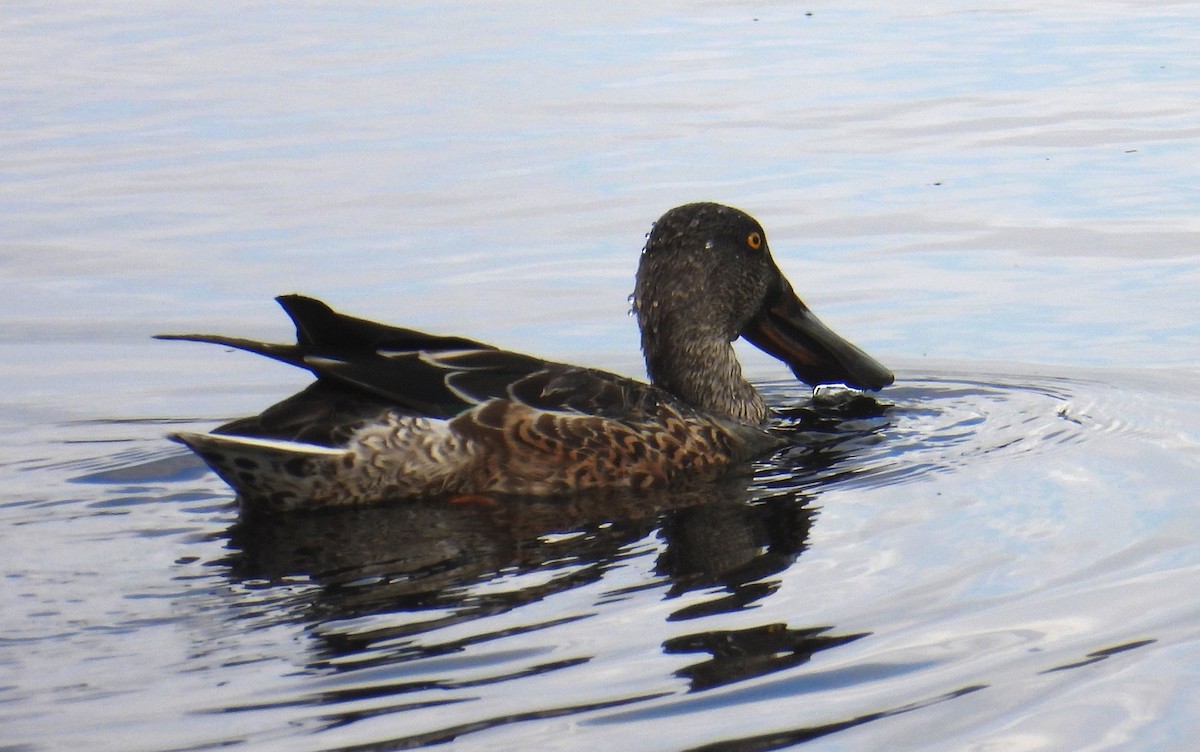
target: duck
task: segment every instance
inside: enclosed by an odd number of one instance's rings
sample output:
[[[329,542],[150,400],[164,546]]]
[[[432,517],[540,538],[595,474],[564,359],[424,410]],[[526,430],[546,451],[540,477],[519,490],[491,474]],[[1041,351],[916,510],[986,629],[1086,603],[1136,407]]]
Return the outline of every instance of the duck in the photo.
[[[494,495],[549,496],[607,489],[646,490],[719,480],[787,443],[769,430],[770,408],[744,375],[732,343],[740,337],[786,364],[798,380],[810,385],[839,384],[861,391],[878,391],[894,382],[892,371],[822,323],[799,298],[773,259],[761,224],[743,210],[705,201],[672,208],[653,224],[641,254],[631,301],[639,330],[649,383],[602,370],[550,361],[458,336],[437,335],[348,316],[313,298],[291,293],[275,299],[296,326],[296,343],[281,344],[210,334],[162,334],[158,338],[215,344],[257,354],[310,371],[316,379],[301,391],[253,416],[237,419],[206,432],[176,432],[167,437],[188,447],[235,491],[243,512],[279,512],[419,499],[456,499]]]

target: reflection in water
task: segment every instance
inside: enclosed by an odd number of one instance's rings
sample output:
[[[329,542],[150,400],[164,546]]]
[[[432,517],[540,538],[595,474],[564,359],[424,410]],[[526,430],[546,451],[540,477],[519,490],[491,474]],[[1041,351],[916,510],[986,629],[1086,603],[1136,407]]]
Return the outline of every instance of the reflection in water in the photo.
[[[909,483],[928,475],[949,473],[973,456],[1010,457],[1078,441],[1090,423],[1061,417],[1071,392],[1050,381],[1014,383],[931,379],[897,385],[886,402],[854,397],[796,402],[793,384],[765,385],[763,390],[780,414],[777,430],[793,439],[793,445],[754,466],[752,475],[690,489],[643,494],[605,492],[558,498],[480,497],[238,520],[227,533],[229,550],[220,562],[243,608],[256,624],[301,624],[308,640],[302,667],[313,683],[298,694],[272,698],[275,708],[297,708],[321,729],[345,728],[388,748],[414,748],[534,720],[599,714],[609,722],[649,722],[771,697],[785,698],[912,675],[934,665],[926,661],[838,665],[851,642],[871,651],[869,635],[883,628],[868,619],[869,630],[841,631],[830,619],[795,624],[791,605],[782,609],[773,596],[808,575],[793,566],[808,548],[825,493]],[[733,734],[712,749],[774,749],[973,694],[988,683],[966,681],[908,695],[902,702],[765,736]],[[224,704],[225,711],[261,710],[257,697]],[[814,591],[829,593],[830,582],[813,582]],[[804,668],[820,652],[822,668]]]
[[[642,492],[612,490],[553,497],[472,496],[298,514],[242,517],[229,531],[232,553],[225,562],[234,581],[268,584],[299,576],[312,578],[330,598],[328,616],[347,617],[370,611],[370,600],[346,592],[369,589],[375,600],[389,608],[445,607],[449,598],[462,607],[460,588],[485,579],[503,569],[515,572],[572,570],[576,582],[587,578],[578,567],[594,568],[593,577],[619,557],[622,548],[658,529],[665,545],[656,570],[672,580],[671,596],[720,583],[732,590],[783,570],[804,550],[816,510],[809,496],[799,490],[811,477],[825,477],[836,466],[853,475],[855,445],[885,429],[887,405],[865,398],[822,409],[804,407],[787,410],[781,430],[802,444],[761,465],[755,478],[733,478],[689,488]]]
[[[5,3],[1,209],[4,213],[0,528],[6,563],[0,598],[0,747],[26,749],[328,749],[461,737],[453,749],[787,749],[810,738],[819,749],[1182,749],[1200,728],[1200,503],[1200,302],[1197,239],[1195,3],[1004,3],[966,14],[962,3],[732,3],[562,4],[280,3],[205,4],[99,3]],[[288,531],[238,524],[224,488],[196,463],[168,456],[161,434],[263,404],[289,376],[268,363],[198,364],[193,353],[143,343],[152,332],[207,324],[269,335],[279,325],[261,300],[289,289],[330,295],[360,310],[564,356],[640,370],[633,325],[620,319],[644,220],[694,193],[735,198],[769,217],[782,264],[838,323],[910,365],[882,418],[843,418],[828,431],[799,419],[810,440],[759,466],[742,499],[701,517],[760,515],[742,570],[694,555],[684,507],[605,521],[603,515],[519,534],[481,509],[367,511],[287,523]],[[695,692],[686,671],[764,646],[740,633],[783,625],[781,659],[808,628],[873,635],[818,653],[807,663]],[[809,515],[808,549],[780,537],[770,514]],[[776,406],[800,400],[794,383],[769,390]],[[959,360],[937,374],[924,356]],[[580,711],[606,703],[632,703],[621,711]],[[663,648],[699,634],[682,654]],[[702,602],[715,612],[681,619]]]
[[[1107,659],[1114,655],[1156,643],[1157,639],[1143,639],[1090,652],[1084,659],[1070,663],[1056,666],[1045,670],[1040,673],[1046,674],[1065,670],[1085,667]]]
[[[839,635],[827,634],[831,628],[825,627],[790,629],[785,625],[776,623],[742,630],[721,630],[694,634],[667,640],[663,646],[667,653],[709,653],[712,658],[677,671],[677,675],[689,678],[692,691],[698,691],[770,673],[805,663],[817,652],[842,645],[864,637],[870,633]]]
[[[185,701],[194,749],[299,737],[296,745],[322,749],[413,748],[453,740],[472,748],[537,748],[567,727],[580,738],[669,739],[670,748],[776,749],[852,729],[876,739],[929,718],[951,721],[1020,705],[1015,699],[1144,663],[1172,641],[1170,626],[1141,617],[1155,608],[1145,577],[1177,565],[1171,547],[1126,550],[1126,532],[1164,512],[1146,495],[1136,508],[1110,500],[1103,521],[1124,520],[1099,558],[1077,554],[1096,539],[1095,507],[1110,473],[1062,475],[1061,468],[1092,469],[1090,454],[1120,447],[1137,467],[1189,460],[1185,421],[1152,403],[1147,410],[1127,391],[1049,378],[993,378],[946,375],[902,381],[882,402],[803,400],[787,382],[764,387],[794,445],[727,483],[658,495],[599,494],[557,499],[470,499],[231,521],[229,498],[194,460],[141,449],[42,461],[30,472],[68,475],[62,498],[10,507],[27,524],[46,525],[57,513],[80,541],[92,538],[110,554],[169,529],[180,541],[171,581],[146,588],[162,563],[122,560],[134,606],[170,604],[158,622],[119,620],[111,631],[142,647],[149,622],[187,638],[186,664],[151,664],[156,675],[209,687]],[[1077,625],[1080,612],[1103,628],[1065,635],[1045,624]],[[1061,555],[1080,571],[1046,584],[1041,571],[1059,568]],[[976,480],[1006,478],[1014,466],[1027,472],[1021,488]],[[30,610],[29,629],[44,628],[55,603]],[[87,503],[66,502],[85,491]]]
[[[368,508],[240,519],[229,531],[230,552],[222,562],[233,585],[251,592],[287,585],[302,603],[286,609],[271,602],[267,619],[304,621],[315,643],[307,670],[347,677],[300,702],[326,707],[325,723],[336,726],[387,713],[413,711],[471,700],[454,692],[563,672],[594,660],[594,653],[551,657],[549,647],[590,633],[589,623],[605,605],[657,591],[672,607],[664,622],[699,621],[747,609],[777,591],[781,576],[805,550],[817,512],[811,478],[853,474],[862,448],[887,427],[887,406],[868,399],[789,410],[781,429],[806,442],[805,450],[785,453],[759,465],[754,475],[688,489],[652,493],[602,492],[559,498],[471,497],[465,501],[434,500]],[[663,657],[705,652],[710,657],[672,672],[693,693],[799,666],[817,653],[866,636],[833,634],[829,625],[791,627],[775,619],[759,626],[702,630],[658,640]],[[658,685],[596,703],[569,704],[537,711],[537,718],[613,706],[679,692],[668,671]],[[415,746],[525,719],[525,715],[501,714],[464,726],[445,723],[440,731],[389,741],[394,746]],[[530,618],[526,607],[593,586],[600,595],[571,610]],[[604,581],[610,572],[645,558],[645,574],[632,586]],[[471,649],[488,652],[488,665],[464,672],[462,662]],[[533,647],[497,651],[495,642],[520,636],[536,640]]]
[[[784,492],[759,500],[752,505],[741,503],[716,503],[679,510],[664,517],[660,531],[667,546],[658,560],[657,572],[670,577],[672,583],[667,595],[676,597],[686,592],[721,584],[724,592],[720,597],[681,608],[672,614],[672,619],[688,619],[737,610],[765,597],[778,588],[778,583],[763,580],[786,569],[805,548],[815,511],[798,492]]]
[[[233,581],[262,587],[306,578],[317,585],[303,614],[308,621],[349,620],[386,612],[429,610],[441,615],[414,625],[373,631],[368,635],[323,632],[328,656],[344,656],[368,645],[510,610],[556,593],[598,581],[613,564],[632,554],[630,548],[657,531],[662,543],[655,572],[669,580],[668,597],[719,584],[724,588],[720,598],[680,609],[671,618],[682,619],[735,610],[766,596],[778,586],[762,579],[785,569],[803,549],[815,511],[796,493],[780,493],[750,503],[747,482],[741,479],[695,491],[636,495],[611,493],[555,498],[493,498],[462,503],[435,501],[297,515],[243,518],[230,531],[230,545],[236,549],[226,560]],[[489,591],[487,585],[501,576],[522,584]],[[419,651],[425,655],[455,649],[459,646]],[[521,578],[532,573],[540,576],[525,583]]]
[[[854,717],[838,722],[815,726],[801,727],[772,733],[716,742],[685,750],[685,752],[764,752],[786,748],[879,720],[923,709],[950,700],[965,696],[986,688],[986,685],[970,685],[932,698]]]

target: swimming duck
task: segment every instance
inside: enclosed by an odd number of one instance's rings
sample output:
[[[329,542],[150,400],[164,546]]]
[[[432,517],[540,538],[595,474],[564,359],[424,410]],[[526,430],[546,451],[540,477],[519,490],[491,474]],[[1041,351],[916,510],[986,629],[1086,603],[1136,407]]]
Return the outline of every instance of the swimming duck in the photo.
[[[460,337],[434,335],[346,316],[315,299],[292,294],[276,298],[296,326],[296,344],[274,344],[217,335],[158,335],[162,338],[212,343],[249,351],[309,370],[317,379],[308,388],[254,416],[232,421],[208,433],[179,432],[169,437],[189,447],[237,491],[244,511],[271,511],[372,503],[409,498],[493,494],[546,495],[601,488],[645,489],[719,477],[782,444],[765,427],[771,411],[743,374],[731,343],[740,336],[787,364],[799,380],[810,384],[839,383],[863,390],[878,390],[893,382],[891,371],[822,324],[796,295],[771,257],[765,232],[756,220],[740,210],[714,203],[696,203],[672,208],[653,225],[641,256],[632,300],[651,384],[593,369],[552,362]]]

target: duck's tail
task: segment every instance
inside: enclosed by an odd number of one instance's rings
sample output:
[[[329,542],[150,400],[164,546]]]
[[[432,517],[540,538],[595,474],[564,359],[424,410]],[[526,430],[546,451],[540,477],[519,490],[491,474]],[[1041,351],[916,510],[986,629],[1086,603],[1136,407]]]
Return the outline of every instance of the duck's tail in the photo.
[[[223,479],[238,492],[240,502],[246,511],[285,511],[305,507],[355,503],[354,494],[339,481],[338,468],[351,458],[348,450],[300,442],[209,433],[178,432],[167,437],[189,447]]]

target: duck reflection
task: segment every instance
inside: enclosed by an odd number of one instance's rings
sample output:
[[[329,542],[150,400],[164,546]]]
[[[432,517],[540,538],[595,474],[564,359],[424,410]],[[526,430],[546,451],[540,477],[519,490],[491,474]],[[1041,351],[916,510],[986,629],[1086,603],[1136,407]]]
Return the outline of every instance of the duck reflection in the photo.
[[[599,581],[611,566],[635,554],[639,542],[653,541],[658,549],[654,572],[668,582],[666,597],[689,602],[671,613],[669,620],[695,619],[740,610],[776,591],[780,581],[770,577],[786,570],[805,549],[817,509],[798,492],[775,493],[758,499],[744,481],[689,492],[653,497],[609,494],[556,500],[495,497],[378,507],[358,511],[244,519],[231,532],[231,544],[238,549],[227,561],[232,579],[248,583],[289,582],[301,577],[317,584],[308,606],[299,610],[314,624],[396,611],[429,612],[432,618],[355,630],[315,629],[320,664],[362,668],[401,659],[401,655],[373,649],[382,643],[518,608],[556,593]],[[863,635],[828,636],[826,628],[793,629],[781,623],[742,630],[713,630],[670,639],[663,643],[664,653],[708,652],[709,658],[677,672],[696,691],[804,663],[816,651],[842,644]],[[524,587],[477,591],[498,576],[540,574]],[[415,652],[424,657],[456,652],[468,641],[424,645]],[[528,626],[538,630],[583,616],[565,616],[559,621]],[[716,596],[696,593],[716,588]],[[663,579],[646,584],[659,588]]]
[[[753,500],[745,478],[696,489],[655,494],[631,493],[576,494],[568,498],[476,496],[341,511],[243,518],[229,530],[232,553],[225,561],[233,581],[261,586],[304,579],[319,585],[309,617],[350,618],[403,609],[453,609],[456,620],[516,607],[559,591],[598,581],[613,564],[633,554],[630,547],[658,533],[660,550],[655,571],[669,580],[671,597],[719,583],[730,589],[732,598],[691,615],[728,611],[759,599],[774,587],[755,584],[762,576],[781,571],[803,550],[814,511],[798,493],[786,493]],[[532,584],[485,596],[471,588],[498,577],[535,572],[546,575]]]
[[[841,434],[830,416],[791,415],[795,424],[781,430],[816,432],[810,440],[758,467],[756,476],[655,493],[605,492],[556,497],[469,496],[343,510],[242,518],[229,530],[229,554],[223,561],[230,581],[248,591],[287,584],[301,605],[280,610],[276,601],[261,606],[263,619],[304,619],[316,644],[313,665],[341,671],[461,651],[465,646],[503,636],[493,631],[468,629],[449,640],[431,638],[441,628],[517,610],[555,594],[599,584],[594,602],[598,609],[635,592],[665,588],[665,598],[680,602],[667,618],[671,621],[697,620],[746,609],[777,591],[784,573],[807,548],[820,488],[857,472],[854,455],[881,425],[878,414],[844,416]],[[802,664],[816,652],[860,638],[863,634],[832,635],[832,627],[770,623],[744,630],[714,629],[666,639],[661,649],[668,654],[706,653],[707,658],[675,672],[697,691]],[[614,589],[603,582],[608,572],[634,559],[655,557],[644,583]],[[509,622],[503,634],[547,629],[591,615],[581,612]]]

